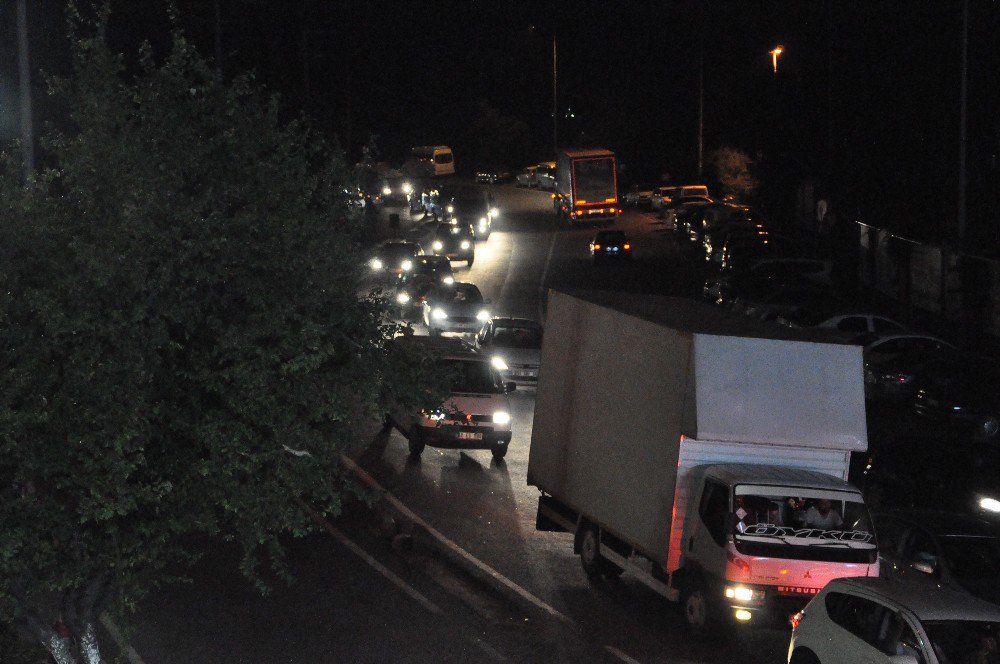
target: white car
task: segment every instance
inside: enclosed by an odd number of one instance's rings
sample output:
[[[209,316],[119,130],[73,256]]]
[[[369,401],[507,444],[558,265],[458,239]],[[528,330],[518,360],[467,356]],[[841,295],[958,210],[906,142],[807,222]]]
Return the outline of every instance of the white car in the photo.
[[[638,207],[649,207],[651,204],[651,198],[653,191],[656,187],[653,185],[633,185],[622,197],[622,203],[627,206]]]
[[[428,405],[416,412],[396,406],[391,408],[388,423],[408,437],[411,456],[419,457],[426,445],[449,449],[489,450],[495,459],[500,460],[506,455],[512,436],[510,403],[507,394],[517,388],[514,383],[505,383],[488,358],[459,339],[419,337],[399,338],[398,343],[416,344],[435,357],[435,364],[450,377],[448,395],[440,405]]]
[[[423,303],[423,317],[430,336],[437,336],[445,332],[467,333],[474,334],[491,318],[487,305],[478,287],[470,283],[457,282],[450,284],[437,284],[430,289]]]
[[[854,577],[831,580],[791,621],[793,629],[788,652],[788,664],[822,664],[848,662],[855,664],[950,664],[1000,661],[1000,606],[932,584],[911,583],[876,577]]]
[[[557,166],[556,162],[542,162],[537,165],[536,178],[538,188],[544,190],[554,191],[556,187],[556,178]]]
[[[476,344],[480,351],[490,356],[493,366],[500,372],[504,379],[520,384],[533,386],[537,385],[542,337],[542,326],[533,320],[517,318],[493,317],[480,331],[476,338]]]
[[[517,186],[530,188],[538,186],[537,175],[537,166],[528,166],[518,173],[515,178]]]

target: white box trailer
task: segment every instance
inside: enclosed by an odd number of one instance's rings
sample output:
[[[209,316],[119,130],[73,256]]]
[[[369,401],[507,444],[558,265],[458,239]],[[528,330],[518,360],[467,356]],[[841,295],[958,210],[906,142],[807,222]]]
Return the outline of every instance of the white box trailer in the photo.
[[[619,569],[638,555],[653,562],[652,576],[672,600],[683,590],[675,573],[689,567],[695,552],[681,547],[705,523],[689,524],[689,511],[703,509],[706,482],[728,482],[729,511],[736,513],[736,505],[769,493],[760,486],[779,487],[790,494],[843,496],[841,512],[855,510],[861,493],[846,483],[851,453],[867,450],[861,349],[825,334],[805,333],[750,319],[705,304],[684,299],[617,293],[574,293],[550,291],[529,459],[528,483],[541,489],[539,527],[575,531],[577,552],[596,554],[617,563],[603,569]],[[874,541],[868,522],[864,554],[841,555],[829,571],[840,576],[873,573]],[[587,526],[604,538],[600,552],[585,552]],[[768,573],[745,575],[766,585]],[[781,506],[791,524],[793,507]],[[725,581],[724,570],[707,570]],[[692,561],[704,568],[706,560]]]

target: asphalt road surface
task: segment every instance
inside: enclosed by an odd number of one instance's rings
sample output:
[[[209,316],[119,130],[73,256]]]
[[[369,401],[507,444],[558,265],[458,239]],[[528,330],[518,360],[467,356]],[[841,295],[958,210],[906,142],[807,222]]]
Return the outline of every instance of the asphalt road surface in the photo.
[[[423,525],[393,524],[358,507],[322,533],[290,544],[289,559],[297,579],[292,586],[277,585],[271,595],[261,596],[238,576],[234,551],[216,548],[196,572],[194,584],[165,588],[140,606],[137,628],[130,640],[139,659],[147,663],[248,662],[781,662],[786,656],[789,632],[782,628],[761,628],[699,640],[690,635],[680,610],[626,573],[618,580],[589,583],[573,551],[571,534],[536,532],[534,525],[538,491],[525,483],[534,407],[534,391],[520,388],[512,394],[513,439],[505,461],[495,462],[488,451],[465,452],[427,447],[419,461],[410,460],[405,438],[396,431],[378,437],[359,464]],[[567,228],[556,223],[548,193],[497,185],[501,215],[489,240],[478,243],[474,267],[455,264],[456,279],[479,285],[494,314],[542,319],[547,288],[582,288],[682,295],[695,293],[703,277],[693,257],[682,252],[665,227],[649,214],[628,210],[615,225],[628,231],[636,251],[632,264],[593,266],[587,249],[595,228]],[[421,224],[402,209],[403,234],[420,237]],[[443,555],[429,529],[453,542],[457,550]]]

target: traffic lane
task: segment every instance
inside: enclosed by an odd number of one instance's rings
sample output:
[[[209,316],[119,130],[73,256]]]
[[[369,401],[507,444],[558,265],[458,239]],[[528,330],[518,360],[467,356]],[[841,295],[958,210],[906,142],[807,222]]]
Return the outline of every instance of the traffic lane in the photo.
[[[747,653],[754,652],[753,662],[781,662],[790,636],[785,629],[757,629],[732,642],[704,642],[693,639],[678,608],[626,573],[620,580],[590,584],[580,566],[578,556],[573,554],[573,535],[566,533],[550,533],[535,531],[538,490],[525,484],[534,398],[531,390],[518,390],[511,404],[515,423],[514,438],[504,463],[492,461],[488,452],[426,449],[418,462],[409,459],[405,438],[394,431],[378,460],[368,460],[365,467],[394,495],[460,546],[545,602],[569,616],[595,644],[611,645],[641,662],[720,662],[747,661]]]
[[[332,662],[336,661],[455,662],[504,661],[495,657],[487,635],[490,623],[469,610],[468,606],[390,550],[387,541],[369,533],[364,524],[370,517],[349,519],[340,525],[378,562],[427,600],[425,606],[347,548],[324,533],[287,542],[287,561],[296,581],[290,586],[272,579],[272,593],[263,597],[238,572],[239,555],[234,545],[206,542],[207,556],[192,572],[193,583],[166,586],[140,604],[131,643],[147,664],[164,664],[196,662],[243,663]],[[499,623],[520,621],[520,615],[496,615]]]

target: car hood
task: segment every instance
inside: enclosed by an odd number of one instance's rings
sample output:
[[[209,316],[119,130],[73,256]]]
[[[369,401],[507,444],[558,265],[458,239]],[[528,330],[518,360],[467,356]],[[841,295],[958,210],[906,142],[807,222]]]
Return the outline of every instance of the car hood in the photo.
[[[481,311],[486,310],[486,306],[483,302],[473,303],[441,303],[429,301],[430,306],[434,308],[441,308],[450,316],[468,316],[475,317]]]

